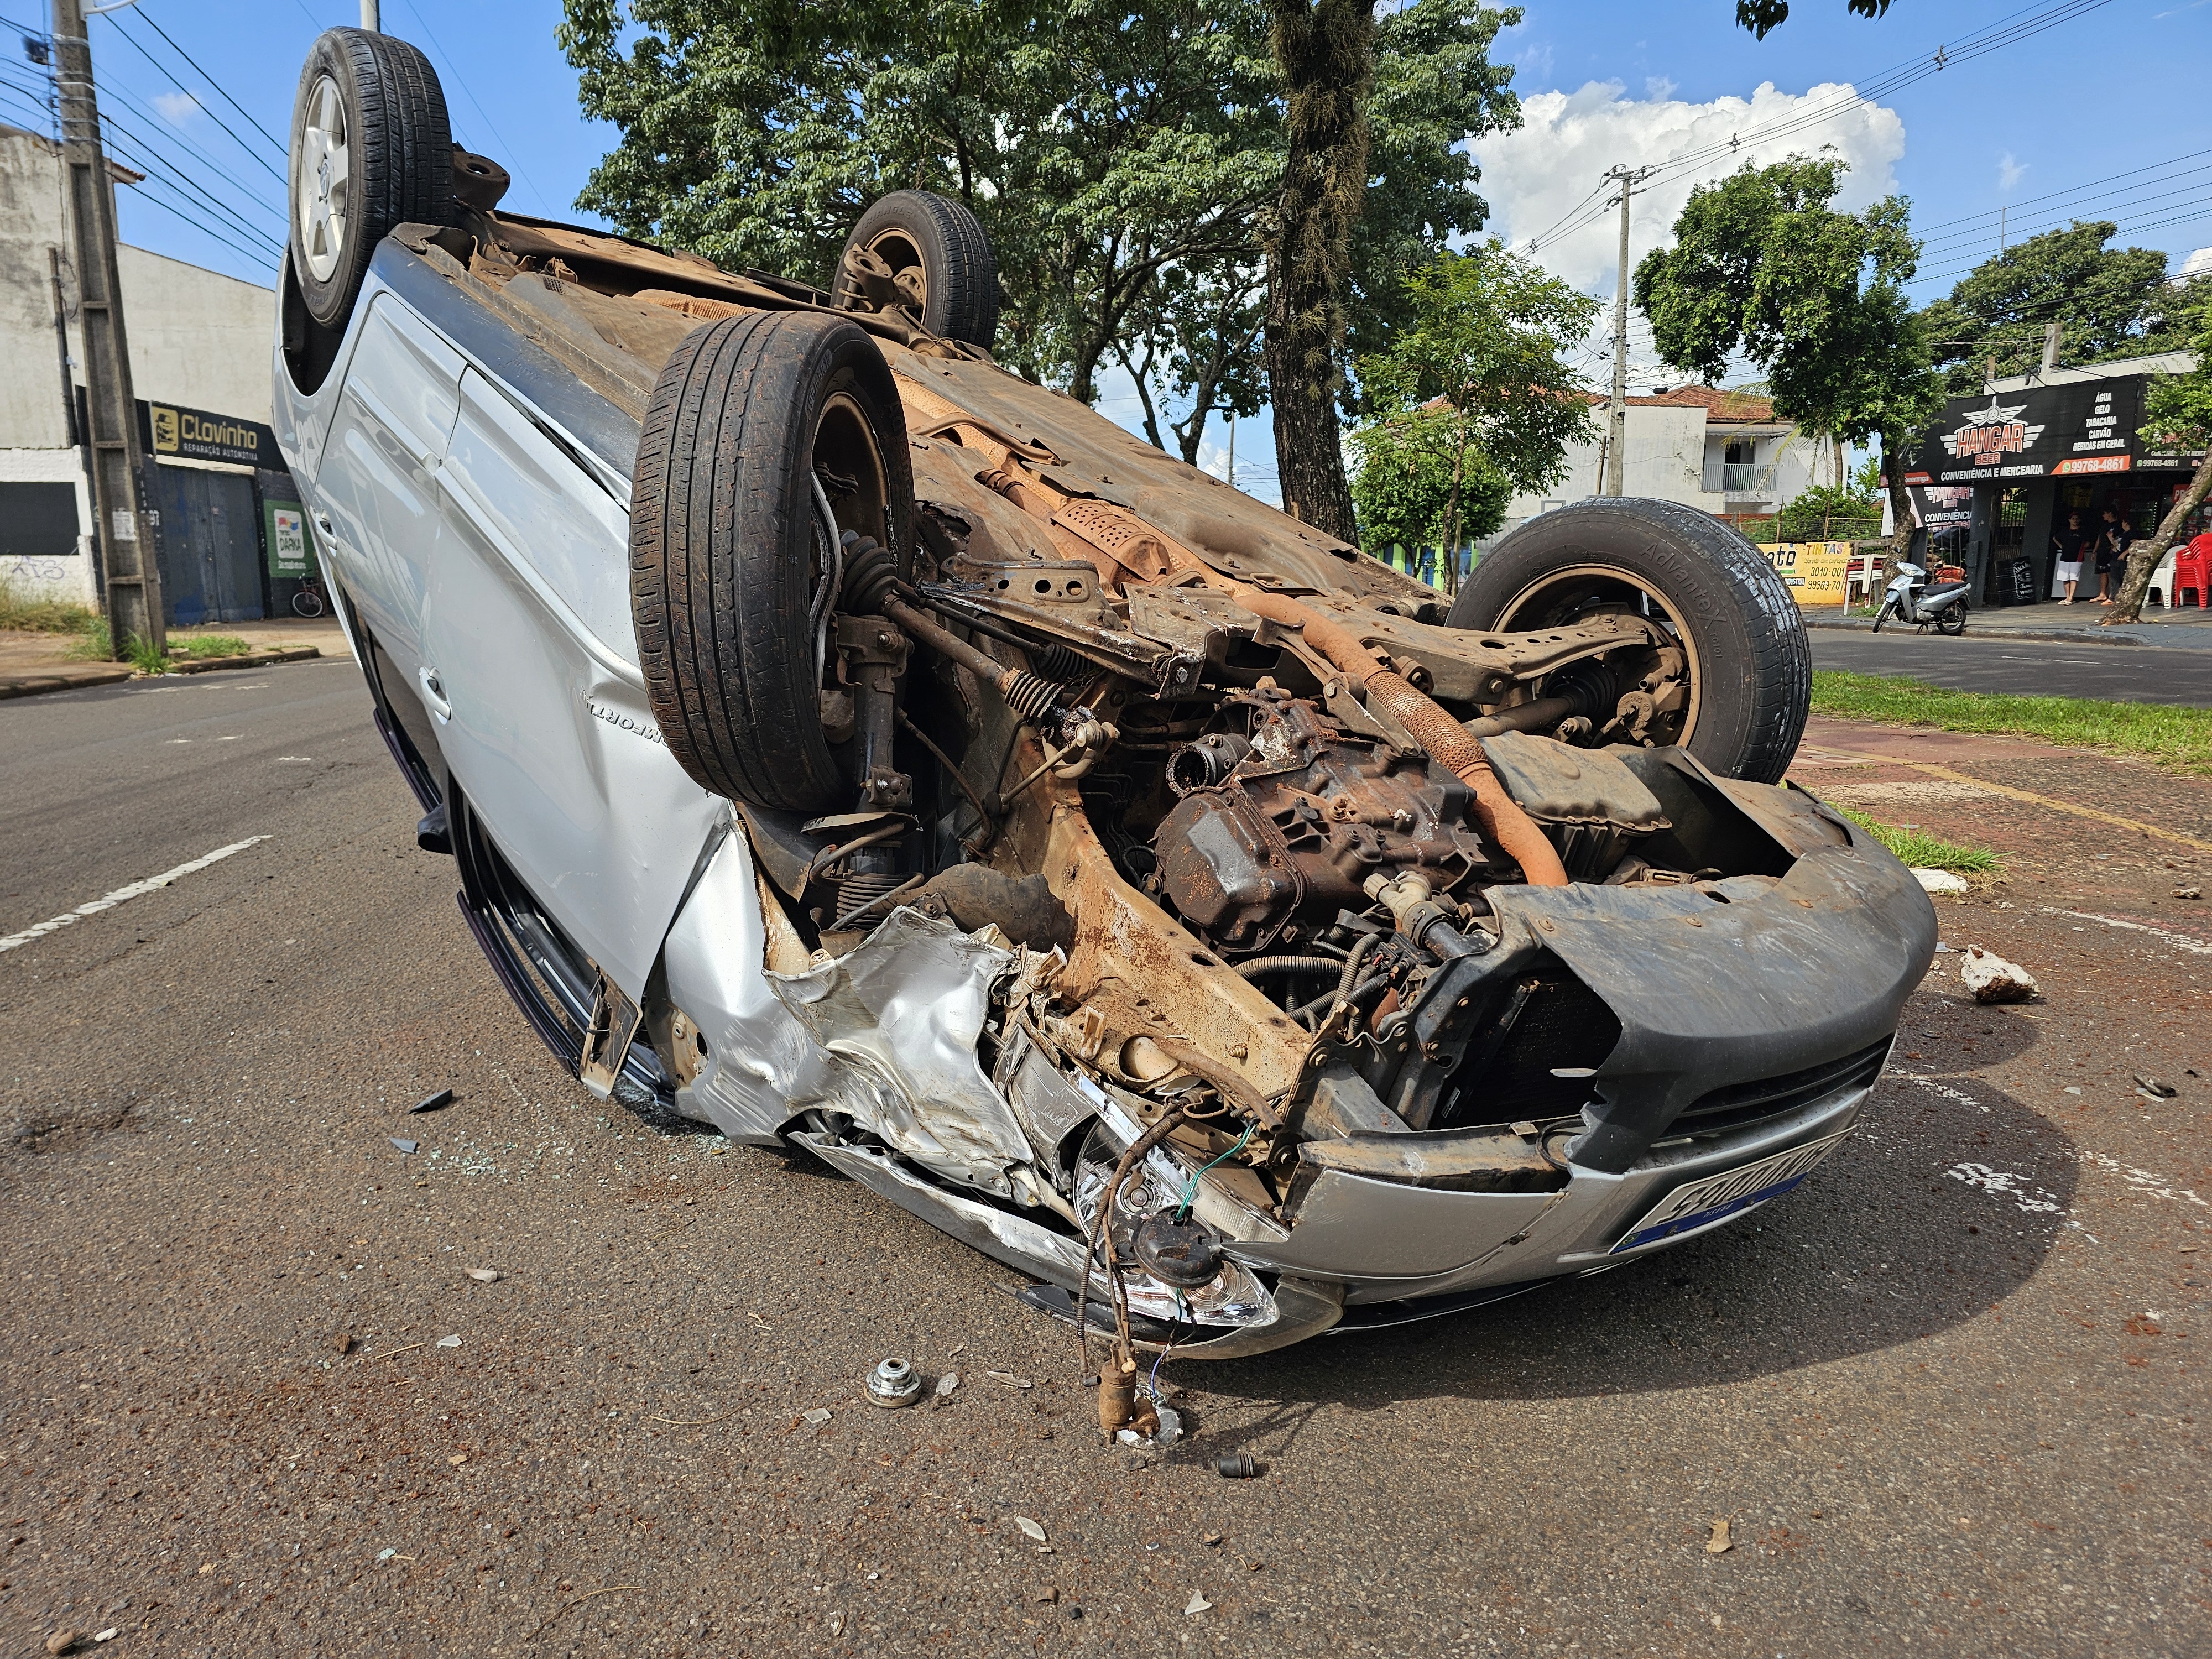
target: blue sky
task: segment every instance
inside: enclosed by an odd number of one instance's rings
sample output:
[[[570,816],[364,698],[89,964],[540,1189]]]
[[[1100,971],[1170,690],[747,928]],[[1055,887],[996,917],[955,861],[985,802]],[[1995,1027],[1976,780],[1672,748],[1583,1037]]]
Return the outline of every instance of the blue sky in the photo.
[[[2015,0],[1898,0],[1878,23],[1848,16],[1843,0],[1794,0],[1792,19],[1761,43],[1733,27],[1734,0],[1536,0],[1499,46],[1531,113],[1523,132],[1478,144],[1496,231],[1517,243],[1555,225],[1616,161],[1643,165],[1745,131],[1753,139],[1711,165],[1833,142],[1852,164],[1852,203],[1896,189],[1912,198],[1914,226],[1929,237],[1923,300],[1997,246],[1999,208],[2010,239],[2080,216],[2119,218],[2124,239],[2185,258],[2212,245],[2212,153],[2202,66],[2212,61],[2212,0],[2109,0],[2052,27],[1856,105],[1849,91],[2000,27],[2053,10],[2055,0],[2022,8]],[[356,0],[140,0],[139,7],[90,23],[104,106],[143,154],[181,176],[157,195],[118,191],[124,237],[138,245],[266,283],[283,231],[282,149],[253,129],[284,137],[303,52],[321,27],[359,21]],[[516,176],[509,202],[526,211],[574,219],[574,198],[612,135],[578,114],[574,77],[552,40],[559,8],[549,0],[383,0],[384,27],[422,45],[442,75],[459,141],[501,160]],[[44,73],[26,62],[14,36],[46,25],[43,0],[0,0],[6,33],[0,119],[44,128],[33,100]],[[1610,295],[1614,228],[1610,218],[1540,246],[1539,258],[1593,293]],[[1680,170],[1637,204],[1635,252],[1658,241],[1698,172]],[[1257,422],[1240,430],[1238,483],[1272,495],[1271,444]],[[1632,343],[1631,364],[1638,381],[1662,384],[1670,377]],[[1756,135],[1787,118],[1807,124],[1763,141]],[[1106,410],[1134,422],[1133,398]],[[153,31],[156,24],[194,61],[189,64]]]

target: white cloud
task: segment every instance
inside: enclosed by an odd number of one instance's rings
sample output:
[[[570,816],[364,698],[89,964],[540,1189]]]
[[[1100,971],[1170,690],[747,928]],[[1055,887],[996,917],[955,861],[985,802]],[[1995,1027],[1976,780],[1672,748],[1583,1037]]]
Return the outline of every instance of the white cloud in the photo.
[[[188,118],[202,107],[198,100],[188,92],[179,91],[172,93],[158,93],[152,95],[150,101],[165,119],[173,125],[181,125]]]
[[[1667,98],[1627,99],[1620,82],[1590,82],[1573,93],[1547,92],[1523,96],[1524,125],[1516,132],[1486,138],[1474,147],[1483,173],[1480,188],[1493,207],[1492,230],[1516,243],[1546,231],[1590,195],[1608,167],[1650,166],[1820,108],[1834,111],[1788,134],[1751,141],[1695,173],[1656,180],[1633,200],[1630,264],[1666,241],[1694,183],[1723,176],[1746,163],[1763,165],[1832,143],[1850,167],[1837,203],[1847,210],[1864,206],[1894,189],[1893,167],[1905,150],[1904,125],[1894,111],[1848,100],[1849,86],[1826,83],[1795,94],[1763,83],[1748,99],[1728,97],[1698,104]],[[1542,248],[1537,257],[1547,267],[1585,290],[1610,295],[1617,255],[1617,216],[1610,215]]]
[[[1647,76],[1644,84],[1646,100],[1662,103],[1671,99],[1676,88],[1676,82],[1663,76]]]
[[[2191,277],[2212,273],[2212,246],[2197,249],[2189,254],[2180,268],[2179,275]]]
[[[2012,152],[2005,151],[1999,159],[1997,186],[2000,191],[2008,191],[2014,187],[2030,167],[2030,164],[2020,162]]]

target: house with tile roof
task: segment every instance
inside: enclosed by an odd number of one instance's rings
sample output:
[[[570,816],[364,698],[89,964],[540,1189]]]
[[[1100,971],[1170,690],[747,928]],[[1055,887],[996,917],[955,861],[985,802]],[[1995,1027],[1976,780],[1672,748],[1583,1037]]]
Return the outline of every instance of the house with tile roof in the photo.
[[[1843,482],[1844,457],[1837,445],[1802,434],[1796,423],[1777,417],[1771,399],[1752,393],[1692,385],[1629,396],[1622,484],[1625,495],[1677,501],[1729,520],[1772,515],[1810,486]],[[1504,532],[1543,511],[1601,494],[1609,453],[1606,395],[1589,392],[1596,436],[1569,448],[1566,475],[1549,491],[1516,496],[1508,506]]]

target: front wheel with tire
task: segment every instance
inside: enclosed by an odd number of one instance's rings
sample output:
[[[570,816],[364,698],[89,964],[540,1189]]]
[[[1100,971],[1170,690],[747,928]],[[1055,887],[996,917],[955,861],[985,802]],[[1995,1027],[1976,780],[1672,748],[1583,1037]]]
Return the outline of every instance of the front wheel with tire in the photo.
[[[999,310],[999,281],[994,251],[978,220],[964,204],[929,191],[906,189],[883,197],[865,212],[849,237],[832,280],[833,303],[840,309],[904,309],[934,336],[988,349],[994,342]]]
[[[1717,773],[1753,781],[1778,782],[1795,753],[1810,708],[1810,647],[1796,601],[1765,558],[1740,534],[1704,513],[1678,502],[1601,497],[1547,512],[1520,525],[1481,559],[1451,609],[1450,625],[1485,631],[1534,632],[1623,610],[1652,620],[1686,660],[1687,696],[1648,740],[1679,744]]]
[[[1883,622],[1896,614],[1896,607],[1894,600],[1886,600],[1878,611],[1874,620],[1872,631],[1878,635],[1881,629]]]
[[[355,304],[374,249],[395,226],[410,222],[444,225],[452,215],[453,149],[447,107],[435,72],[420,50],[394,37],[347,27],[327,29],[310,47],[300,80],[291,134],[289,180],[291,264],[307,314],[325,329],[343,330]]]
[[[854,787],[824,731],[821,695],[836,666],[830,636],[846,531],[883,544],[902,574],[910,560],[912,482],[903,415],[890,369],[872,339],[854,321],[814,312],[745,312],[693,331],[663,368],[646,415],[634,472],[629,557],[633,618],[651,707],[670,750],[693,779],[712,793],[769,809],[816,812],[850,799]]]

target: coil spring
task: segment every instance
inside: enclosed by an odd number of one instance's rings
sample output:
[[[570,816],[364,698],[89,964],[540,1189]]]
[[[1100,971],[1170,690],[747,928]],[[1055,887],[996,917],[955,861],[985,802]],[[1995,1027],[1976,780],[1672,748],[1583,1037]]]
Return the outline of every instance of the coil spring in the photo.
[[[836,915],[840,917],[852,914],[861,907],[883,897],[901,885],[908,878],[895,872],[858,872],[846,876],[838,884]]]
[[[1024,720],[1036,720],[1066,696],[1063,687],[1026,671],[1018,671],[1006,685],[1005,699],[1010,708]]]

